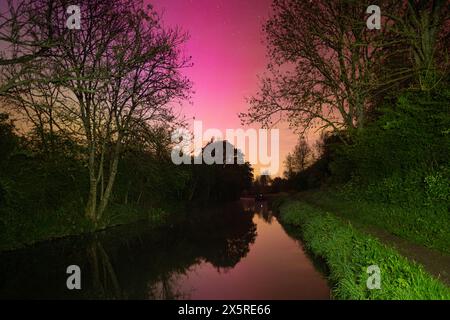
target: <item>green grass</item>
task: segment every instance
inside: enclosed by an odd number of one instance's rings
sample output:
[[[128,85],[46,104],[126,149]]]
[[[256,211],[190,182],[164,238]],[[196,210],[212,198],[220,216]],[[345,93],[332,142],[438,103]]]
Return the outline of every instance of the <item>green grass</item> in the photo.
[[[359,197],[350,197],[339,191],[331,189],[327,191],[326,190],[306,192],[299,195],[301,200],[338,214],[343,217],[356,222],[367,225],[372,225],[415,243],[447,253],[450,253],[450,213],[447,206],[426,206],[422,204],[403,206],[398,205],[366,200]]]
[[[341,299],[450,299],[450,289],[425,271],[422,266],[408,260],[400,255],[394,250],[382,244],[374,238],[358,231],[351,224],[342,222],[338,217],[302,202],[296,201],[288,201],[280,207],[280,218],[282,223],[294,226],[301,230],[302,238],[308,249],[316,255],[324,258],[329,268],[329,279],[332,286],[333,298]],[[372,265],[377,265],[381,271],[381,289],[368,289],[366,283],[369,276],[366,269]]]
[[[283,203],[287,201],[291,198],[291,195],[287,193],[278,193],[270,202],[271,208],[274,210],[279,210]]]

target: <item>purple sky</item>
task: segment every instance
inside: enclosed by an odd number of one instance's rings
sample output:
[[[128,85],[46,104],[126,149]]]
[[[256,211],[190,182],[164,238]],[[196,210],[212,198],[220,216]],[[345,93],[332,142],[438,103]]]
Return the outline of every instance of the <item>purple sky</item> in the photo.
[[[192,99],[193,105],[186,104],[182,112],[191,118],[195,116],[196,120],[202,120],[204,129],[209,128],[216,128],[225,132],[225,128],[236,129],[241,127],[240,120],[237,115],[248,108],[245,98],[257,93],[258,83],[257,75],[263,73],[267,65],[266,50],[263,40],[262,26],[268,17],[272,0],[149,0],[154,6],[158,12],[163,12],[163,23],[168,26],[178,26],[191,35],[185,49],[187,55],[191,55],[194,66],[184,72],[194,83],[194,94]],[[297,137],[284,128],[280,133],[280,164],[282,165],[287,153],[293,148]]]

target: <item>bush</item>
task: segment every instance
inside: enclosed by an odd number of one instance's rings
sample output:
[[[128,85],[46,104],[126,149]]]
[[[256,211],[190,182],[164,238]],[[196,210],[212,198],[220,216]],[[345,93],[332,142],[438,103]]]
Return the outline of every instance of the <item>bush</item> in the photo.
[[[336,180],[345,181],[351,180],[349,189],[372,200],[392,203],[413,204],[422,203],[448,200],[448,176],[450,153],[450,147],[448,131],[450,127],[450,95],[448,90],[438,94],[406,93],[400,96],[396,105],[385,107],[380,118],[354,134],[351,145],[344,145],[338,146],[334,160],[330,166],[332,173]]]
[[[424,181],[426,186],[426,193],[429,201],[432,202],[444,202],[448,204],[450,200],[450,169],[447,167],[442,167],[442,169],[434,172],[425,177]]]
[[[279,210],[284,203],[288,201],[289,197],[289,194],[285,193],[280,193],[282,194],[278,194],[270,203],[272,209],[277,211],[278,210]]]

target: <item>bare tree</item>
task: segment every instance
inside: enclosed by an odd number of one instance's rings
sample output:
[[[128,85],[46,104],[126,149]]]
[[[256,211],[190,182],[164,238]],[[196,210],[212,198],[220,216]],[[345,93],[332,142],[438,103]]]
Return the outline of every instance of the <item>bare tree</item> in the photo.
[[[30,72],[19,77],[20,80],[44,74],[51,81],[34,83],[30,81],[24,81],[8,98],[29,114],[30,119],[39,118],[44,111],[52,116],[50,123],[58,124],[58,129],[68,134],[76,135],[86,148],[85,158],[89,174],[89,196],[84,214],[95,223],[101,219],[111,198],[123,145],[142,125],[170,127],[178,121],[172,105],[179,100],[188,98],[191,86],[190,81],[181,74],[182,69],[189,66],[189,60],[182,56],[180,47],[187,39],[187,35],[176,29],[162,28],[158,14],[149,6],[145,7],[142,0],[129,0],[117,2],[111,2],[107,0],[85,0],[80,6],[83,14],[81,30],[70,30],[65,27],[66,11],[58,10],[51,16],[50,25],[53,33],[59,40],[57,46],[52,48],[53,54],[35,66],[36,72]],[[65,8],[69,3],[63,0],[56,1],[46,0],[60,8]],[[14,72],[9,72],[10,77],[16,77]]]
[[[327,1],[274,0],[273,5],[274,14],[264,27],[270,56],[274,63],[269,66],[270,75],[263,78],[259,94],[249,100],[251,108],[248,113],[240,115],[245,122],[259,122],[267,126],[272,124],[276,115],[288,119],[292,127],[305,130],[317,125],[337,131],[362,127],[365,121],[365,112],[369,106],[369,94],[375,81],[370,69],[376,60],[380,48],[369,45],[377,35],[366,27],[365,11],[368,5],[365,1],[351,1],[347,0]]]
[[[107,130],[105,136],[111,135],[115,141],[108,181],[105,190],[101,189],[100,199],[99,216],[103,213],[110,198],[115,178],[122,145],[127,136],[134,133],[135,126],[144,123],[156,126],[173,124],[177,120],[170,104],[173,100],[188,98],[186,92],[190,87],[189,81],[180,74],[179,70],[189,65],[188,59],[180,58],[178,48],[188,38],[177,30],[161,30],[159,24],[159,18],[152,10],[146,13],[143,11],[139,14],[146,14],[147,20],[138,19],[130,26],[130,30],[122,41],[120,49],[114,48],[108,61],[109,68],[119,73],[120,77],[115,77],[105,85],[106,106],[108,111]],[[103,142],[111,139],[103,137]],[[103,169],[99,178],[103,179]]]
[[[56,148],[54,144],[55,135],[65,131],[60,128],[65,126],[72,121],[65,121],[57,105],[61,102],[60,87],[49,82],[33,81],[33,73],[17,74],[16,70],[21,67],[15,65],[11,65],[3,69],[5,78],[10,79],[14,78],[22,84],[13,86],[6,92],[4,92],[3,100],[10,110],[23,122],[28,124],[33,128],[39,139],[39,144],[42,148],[42,154],[51,156],[56,152]],[[35,67],[39,62],[35,60]]]
[[[63,8],[57,6],[57,1],[47,0],[7,0],[5,7],[0,13],[0,47],[2,51],[0,53],[0,67],[3,73],[5,66],[21,66],[15,69],[15,77],[8,77],[6,82],[3,76],[0,80],[0,96],[4,94],[16,86],[26,84],[37,79],[28,77],[26,81],[22,78],[19,82],[20,77],[35,71],[34,64],[37,61],[53,55],[54,53],[52,50],[59,41],[56,37],[51,26],[51,22],[55,13]],[[40,78],[41,81],[48,81],[51,79]]]
[[[286,168],[283,174],[286,179],[289,179],[293,177],[295,173],[296,173],[294,164],[293,157],[291,153],[289,153],[286,157],[286,159],[284,163],[285,168]]]
[[[289,153],[286,158],[285,163],[286,170],[284,174],[287,179],[292,178],[295,174],[304,170],[313,162],[314,155],[312,151],[304,137],[300,137],[292,153]]]
[[[380,4],[382,11],[381,30],[369,30],[366,26],[366,10],[371,1],[335,0],[331,1],[273,0],[273,14],[264,27],[269,54],[272,62],[268,68],[268,74],[262,78],[259,93],[249,99],[249,111],[240,115],[242,121],[246,124],[258,122],[265,126],[271,126],[282,120],[288,120],[291,127],[303,133],[310,128],[329,129],[336,132],[346,132],[363,127],[367,121],[367,114],[374,106],[376,94],[380,95],[397,83],[406,79],[410,79],[419,74],[420,83],[429,82],[436,84],[436,80],[424,80],[434,76],[434,58],[438,56],[436,39],[442,30],[447,11],[442,0],[426,1],[413,0],[403,1],[384,0]],[[401,56],[403,60],[395,65],[389,62],[392,56]]]

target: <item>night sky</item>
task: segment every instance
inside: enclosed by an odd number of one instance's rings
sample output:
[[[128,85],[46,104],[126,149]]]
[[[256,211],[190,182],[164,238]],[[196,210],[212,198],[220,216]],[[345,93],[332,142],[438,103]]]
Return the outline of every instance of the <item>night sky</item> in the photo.
[[[202,120],[204,130],[208,128],[216,128],[225,132],[225,128],[236,129],[242,127],[237,113],[247,111],[248,105],[245,98],[255,94],[258,88],[258,80],[257,75],[262,75],[268,63],[262,30],[263,24],[269,16],[271,8],[271,0],[150,0],[157,11],[163,13],[163,23],[168,26],[178,26],[191,35],[185,49],[185,54],[192,57],[193,66],[184,73],[193,81],[195,94],[192,99],[192,105],[187,104],[183,105],[183,113],[191,119]],[[292,150],[296,140],[296,136],[288,130],[281,128],[280,133],[280,165],[282,165],[287,153]],[[282,167],[278,173],[282,175]]]
[[[219,129],[225,133],[225,129],[237,129],[242,127],[237,113],[248,110],[247,98],[258,92],[258,75],[263,75],[268,62],[262,27],[270,14],[272,0],[143,0],[153,5],[158,12],[162,14],[162,20],[165,26],[171,27],[178,26],[184,31],[189,33],[190,37],[184,49],[187,56],[191,56],[194,66],[185,70],[185,74],[193,81],[195,93],[190,103],[184,103],[181,112],[192,122],[193,116],[197,120],[203,120],[203,129],[214,128]],[[292,150],[298,137],[287,128],[287,124],[278,124],[280,131],[280,166],[282,166],[288,152]],[[259,174],[258,164],[254,173]],[[280,168],[278,175],[282,175],[283,168]],[[251,127],[260,128],[259,123]]]

